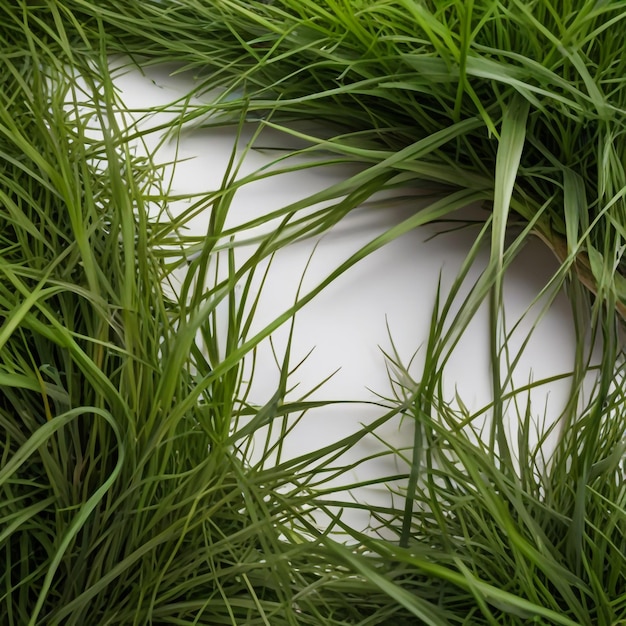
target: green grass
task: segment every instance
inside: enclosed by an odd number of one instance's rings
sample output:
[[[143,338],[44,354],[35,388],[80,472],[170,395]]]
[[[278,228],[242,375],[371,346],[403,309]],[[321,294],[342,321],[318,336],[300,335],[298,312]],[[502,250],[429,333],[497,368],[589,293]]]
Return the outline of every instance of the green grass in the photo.
[[[599,3],[499,2],[292,2],[286,0],[271,3],[199,2],[172,3],[164,11],[162,3],[101,3],[88,24],[103,20],[111,48],[135,56],[143,63],[174,61],[199,76],[197,92],[222,85],[230,93],[242,88],[250,110],[271,111],[274,121],[301,119],[327,120],[348,135],[333,141],[334,149],[344,153],[356,145],[374,150],[362,157],[378,161],[442,130],[473,119],[477,124],[426,158],[404,159],[401,167],[406,176],[493,190],[493,174],[500,130],[506,111],[519,99],[530,105],[521,166],[515,173],[516,191],[512,207],[528,220],[538,219],[534,229],[564,262],[573,255],[578,276],[593,291],[607,292],[623,315],[623,272],[613,276],[613,266],[620,266],[623,211],[623,121],[626,99],[622,78],[624,65],[622,48],[612,35],[625,19],[622,2]],[[243,102],[231,99],[207,105],[206,110],[239,110]],[[75,2],[78,11],[91,4]],[[187,118],[204,114],[196,109]]]
[[[625,401],[620,333],[624,310],[624,54],[618,36],[626,11],[623,2],[549,2],[277,1],[18,1],[0,6],[0,221],[0,431],[0,623],[5,624],[266,624],[575,624],[616,626],[626,621]],[[487,208],[484,226],[450,291],[437,294],[423,369],[416,377],[393,351],[387,356],[395,396],[381,399],[379,420],[323,449],[290,460],[279,453],[294,419],[309,419],[330,403],[291,399],[289,343],[277,387],[265,407],[254,406],[247,394],[257,346],[341,274],[387,242],[478,200]],[[170,62],[196,77],[192,93],[164,109],[178,114],[165,131],[173,140],[185,126],[232,125],[237,132],[273,128],[306,143],[296,164],[286,152],[269,168],[237,180],[238,156],[233,150],[222,188],[186,198],[190,208],[174,217],[169,209],[177,201],[154,154],[139,157],[134,147],[147,138],[115,91],[108,55],[122,52],[143,65]],[[551,430],[537,431],[538,409],[519,411],[516,402],[550,381],[514,388],[510,375],[520,354],[512,351],[502,309],[504,272],[530,236],[541,236],[562,262],[550,289],[568,288],[578,340],[568,402],[562,415],[545,416],[560,436],[550,457],[543,445]],[[377,192],[414,189],[426,183],[434,202],[367,244],[259,333],[250,333],[258,297],[252,285],[273,253],[299,239],[323,233]],[[338,511],[364,506],[325,487],[330,478],[347,471],[341,454],[399,414],[415,428],[410,451],[390,449],[402,469],[379,483],[405,479],[400,508],[370,508],[386,539],[367,536],[344,523]],[[241,186],[265,176],[337,162],[358,164],[356,174],[314,195],[236,228],[224,227],[233,196]],[[480,305],[490,301],[493,403],[474,413],[445,401],[442,378],[452,353]],[[278,220],[275,230],[257,238],[253,257],[238,265],[232,240],[252,239],[252,228]],[[479,249],[490,248],[489,266],[467,293],[467,277]],[[184,225],[211,206],[210,230],[201,237],[185,234]],[[306,119],[326,123],[325,137],[303,134],[290,124]],[[204,105],[191,105],[191,97],[217,87],[223,94]],[[325,532],[314,523],[320,511],[334,520]],[[228,311],[226,336],[218,332],[219,309]],[[589,346],[600,344],[600,362],[592,366]],[[588,378],[596,381],[592,393],[582,394]],[[488,433],[477,426],[489,414]]]

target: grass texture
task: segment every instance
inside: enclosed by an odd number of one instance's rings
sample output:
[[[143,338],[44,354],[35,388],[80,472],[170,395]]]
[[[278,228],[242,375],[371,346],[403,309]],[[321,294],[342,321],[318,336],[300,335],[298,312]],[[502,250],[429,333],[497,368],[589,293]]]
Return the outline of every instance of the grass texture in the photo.
[[[277,625],[542,624],[618,626],[626,622],[626,416],[620,331],[624,313],[624,114],[626,107],[623,46],[618,36],[626,15],[623,2],[418,2],[411,0],[239,1],[17,0],[0,4],[0,221],[0,464],[0,624],[15,625]],[[394,396],[382,399],[379,421],[328,447],[294,459],[282,459],[279,449],[293,419],[316,413],[325,403],[286,399],[292,369],[288,346],[276,391],[265,407],[253,406],[247,395],[256,346],[348,268],[398,236],[477,201],[488,208],[472,249],[449,293],[437,293],[423,371],[417,380],[394,353],[387,355]],[[312,160],[296,166],[280,154],[275,167],[236,181],[238,161],[234,150],[221,188],[187,198],[189,209],[173,217],[164,166],[135,148],[146,138],[115,90],[109,62],[117,53],[141,65],[171,63],[196,77],[194,90],[171,106],[170,138],[183,128],[214,125],[277,129],[308,146],[296,152]],[[562,263],[550,287],[568,289],[578,338],[569,401],[553,427],[538,434],[534,409],[518,411],[516,401],[548,380],[513,389],[509,374],[519,355],[511,352],[502,314],[503,272],[530,236],[542,237]],[[299,239],[324,232],[375,193],[426,185],[438,196],[429,206],[368,244],[259,333],[250,333],[257,300],[252,281],[273,253]],[[404,478],[403,506],[369,510],[384,539],[349,528],[338,511],[360,506],[324,484],[345,470],[340,454],[399,413],[415,427],[410,451],[388,450],[406,463],[401,475],[380,478],[382,483]],[[360,165],[358,173],[315,195],[234,229],[224,227],[232,198],[242,184],[291,169],[345,161]],[[477,309],[487,300],[492,314],[493,403],[476,413],[443,401],[442,380],[446,364]],[[279,223],[243,265],[236,265],[232,241],[273,218]],[[489,264],[469,293],[462,287],[480,246],[490,246]],[[209,231],[200,237],[184,233],[195,214],[211,209]],[[325,135],[294,130],[294,121],[323,122]],[[313,515],[322,510],[332,518],[331,529],[319,531]],[[260,460],[251,456],[253,437],[266,437]],[[549,457],[541,444],[558,428],[558,442]],[[218,332],[218,307],[227,310],[227,331]],[[588,345],[600,344],[600,363],[591,365]],[[487,433],[476,426],[485,413],[492,415]],[[329,530],[345,532],[346,542],[334,541]],[[514,421],[516,446],[504,425]],[[582,393],[590,375],[594,389]]]

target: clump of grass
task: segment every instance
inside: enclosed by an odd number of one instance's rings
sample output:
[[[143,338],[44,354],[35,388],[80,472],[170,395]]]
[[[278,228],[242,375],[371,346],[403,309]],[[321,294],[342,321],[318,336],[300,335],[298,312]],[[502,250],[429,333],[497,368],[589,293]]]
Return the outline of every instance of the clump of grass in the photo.
[[[625,617],[626,525],[624,380],[622,362],[610,347],[604,351],[593,390],[584,399],[580,377],[589,373],[581,354],[572,377],[571,395],[564,412],[554,424],[539,429],[536,411],[529,403],[524,414],[516,410],[514,401],[547,381],[539,381],[511,391],[496,399],[515,436],[516,447],[501,438],[507,422],[499,423],[489,436],[480,421],[487,407],[474,413],[445,401],[443,379],[450,346],[448,336],[432,333],[427,352],[431,360],[419,381],[414,380],[395,355],[390,355],[397,394],[396,401],[404,407],[416,427],[406,510],[396,521],[397,541],[377,542],[362,536],[362,541],[371,551],[395,561],[400,572],[395,582],[438,594],[438,603],[450,611],[460,623],[480,624],[526,623],[530,620],[548,624],[617,624]],[[553,451],[545,440],[556,428],[562,431]],[[449,299],[440,306],[444,314],[450,304]],[[604,330],[611,335],[611,322],[605,323]],[[537,431],[540,439],[531,443]]]
[[[350,446],[346,440],[312,457],[266,467],[261,461],[251,468],[242,451],[257,429],[294,411],[306,411],[308,403],[282,404],[285,382],[264,410],[250,406],[241,387],[242,358],[253,348],[242,346],[247,321],[234,307],[235,275],[207,290],[199,278],[217,259],[212,250],[219,232],[207,237],[202,256],[189,269],[181,299],[165,295],[164,285],[184,258],[172,263],[167,254],[184,222],[150,221],[148,201],[168,203],[157,164],[133,155],[134,128],[128,133],[117,121],[124,110],[115,93],[106,58],[98,49],[67,46],[61,20],[52,32],[34,13],[32,30],[23,25],[12,38],[12,23],[3,17],[6,65],[0,104],[2,215],[0,273],[0,300],[5,313],[0,331],[1,527],[0,621],[4,624],[245,624],[348,623],[365,619],[384,620],[397,611],[394,603],[372,585],[353,582],[353,576],[320,541],[294,533],[294,525],[314,507],[315,495],[293,486],[324,470],[324,458]],[[221,301],[230,304],[225,353],[215,332],[215,309]],[[204,353],[194,343],[199,330],[206,343]],[[243,425],[248,416],[255,415],[256,423]]]
[[[143,63],[174,61],[200,77],[198,92],[221,85],[229,91],[244,89],[246,105],[252,110],[273,111],[273,120],[312,119],[334,125],[342,136],[331,143],[333,149],[367,161],[379,161],[440,131],[462,125],[462,132],[427,156],[404,158],[398,167],[406,179],[428,180],[492,190],[501,123],[507,111],[521,100],[530,107],[527,118],[516,121],[526,139],[519,169],[515,170],[515,191],[511,208],[534,225],[534,233],[547,243],[562,262],[570,262],[579,279],[593,292],[610,299],[624,317],[624,272],[621,257],[624,213],[623,130],[626,101],[622,47],[613,34],[626,17],[620,2],[570,2],[556,6],[549,2],[514,2],[509,5],[487,2],[416,2],[409,0],[346,2],[205,2],[198,0],[184,3],[101,3],[88,21],[82,2],[68,3],[85,17],[86,29],[96,33],[93,23],[106,23],[107,46],[135,56]],[[237,110],[243,105],[240,98],[210,104],[207,109]],[[503,209],[493,194],[490,201],[496,214]]]
[[[0,301],[5,312],[0,332],[0,459],[0,548],[5,567],[0,576],[0,622],[8,624],[524,624],[618,624],[626,619],[623,371],[613,310],[623,311],[623,56],[611,33],[625,15],[620,3],[531,4],[378,2],[134,2],[66,0],[0,7],[0,39],[4,61],[0,108],[1,203]],[[296,459],[272,461],[276,448],[269,436],[261,460],[250,460],[250,441],[268,425],[285,434],[288,417],[314,411],[325,403],[287,401],[289,353],[285,354],[280,384],[266,407],[255,407],[248,401],[243,366],[258,344],[343,271],[393,238],[479,199],[492,209],[449,298],[438,297],[423,374],[415,381],[392,354],[397,393],[378,422],[320,451]],[[172,133],[186,123],[277,125],[311,145],[304,153],[361,163],[363,171],[321,193],[232,231],[223,227],[232,194],[251,177],[234,183],[234,156],[222,189],[193,200],[191,210],[174,220],[164,219],[172,199],[151,156],[137,157],[132,147],[143,131],[117,123],[124,108],[115,91],[106,55],[116,52],[134,55],[141,63],[173,61],[199,74],[198,92],[218,86],[228,95],[196,108],[181,100]],[[558,284],[573,277],[598,296],[593,305],[575,284],[570,288],[580,338],[570,401],[558,424],[563,430],[551,459],[531,443],[532,413],[517,415],[510,399],[529,390],[509,389],[506,333],[501,318],[503,273],[528,236],[539,234],[562,260]],[[367,245],[259,334],[248,337],[254,306],[251,278],[272,252],[296,239],[325,231],[368,196],[423,181],[438,184],[440,199]],[[342,471],[341,453],[398,412],[411,419],[416,431],[405,474],[404,507],[370,510],[392,541],[374,539],[346,526],[337,510],[363,505],[324,492],[323,478]],[[491,297],[494,398],[490,431],[483,443],[471,426],[479,416],[447,404],[441,387],[446,362],[477,308]],[[260,222],[277,218],[283,220],[241,267],[229,241]],[[592,399],[581,402],[582,379],[592,370],[583,348],[587,327],[602,332],[603,354]],[[479,246],[489,239],[492,253],[487,269],[455,314],[452,305]],[[304,135],[283,125],[302,118],[320,120],[342,128],[331,139]],[[208,203],[211,207],[210,233],[196,238],[180,235],[186,220]],[[322,509],[351,540],[342,546],[316,527],[313,513]],[[508,248],[504,241],[511,209],[527,220],[521,233]],[[187,270],[179,295],[167,295],[164,286],[181,267]],[[223,302],[228,310],[226,338],[218,341],[216,308]],[[517,450],[507,440],[506,417],[519,421]],[[243,305],[234,295],[235,284],[244,284]],[[215,111],[232,115],[206,121]],[[163,214],[152,219],[153,203]]]

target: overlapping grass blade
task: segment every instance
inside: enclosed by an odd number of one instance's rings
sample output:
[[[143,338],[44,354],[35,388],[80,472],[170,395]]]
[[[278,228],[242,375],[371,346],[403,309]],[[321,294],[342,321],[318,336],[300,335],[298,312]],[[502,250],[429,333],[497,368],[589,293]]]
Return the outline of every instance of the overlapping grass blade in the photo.
[[[623,2],[527,2],[297,1],[43,1],[36,5],[21,0],[0,7],[3,79],[0,95],[0,199],[3,204],[0,259],[1,347],[0,548],[5,567],[0,579],[0,622],[10,624],[330,624],[495,623],[617,624],[626,619],[623,363],[613,310],[624,316],[624,55],[614,36],[626,16]],[[258,345],[350,267],[400,235],[480,199],[491,210],[451,291],[436,298],[425,365],[417,381],[397,359],[390,368],[399,378],[379,420],[335,444],[295,459],[272,461],[276,447],[268,437],[260,462],[249,459],[250,440],[270,423],[285,437],[291,415],[317,411],[324,402],[286,399],[289,348],[280,385],[264,408],[250,405],[241,372]],[[292,166],[287,154],[273,165],[290,170],[349,160],[363,169],[338,185],[233,230],[223,228],[233,195],[244,184],[278,172],[265,170],[237,181],[234,151],[222,188],[194,199],[189,210],[170,220],[149,220],[148,202],[173,202],[153,157],[136,158],[131,145],[144,131],[118,122],[128,114],[116,94],[107,56],[121,52],[144,64],[169,62],[197,75],[194,89],[172,107],[171,136],[193,124],[271,127],[308,143],[312,163]],[[444,396],[445,365],[477,309],[492,290],[499,313],[504,269],[533,232],[549,245],[562,263],[554,285],[575,277],[593,296],[571,288],[578,343],[571,395],[558,424],[563,430],[551,458],[531,442],[533,407],[517,416],[513,400],[548,381],[513,388],[511,371],[500,377],[500,356],[507,353],[507,331],[494,334],[494,402],[475,414]],[[426,183],[441,195],[426,208],[369,243],[261,331],[249,336],[255,304],[251,278],[273,253],[301,238],[324,232],[373,194]],[[398,542],[371,539],[343,523],[336,509],[364,506],[323,489],[324,478],[344,471],[341,454],[397,413],[413,420],[416,436],[412,451],[389,450],[409,465],[389,481],[406,478],[405,507],[371,510],[371,516]],[[458,307],[460,286],[491,227],[491,264]],[[207,238],[180,235],[185,222],[211,202],[215,208]],[[335,543],[313,521],[320,510],[350,537],[349,546]],[[473,424],[490,410],[500,444],[484,443]],[[602,361],[594,370],[586,351],[589,327],[602,336]],[[518,464],[500,425],[507,418],[518,420]],[[232,237],[257,244],[256,253],[238,267]],[[181,268],[189,269],[180,295],[166,295],[163,285]],[[294,120],[326,123],[318,138],[287,127]],[[513,210],[526,225],[512,245],[504,246]],[[229,326],[225,342],[217,336],[217,307],[226,302]],[[190,106],[191,97],[217,87],[222,92],[202,106]],[[280,221],[269,236],[248,236],[253,227]],[[582,398],[583,381],[590,373],[598,376],[589,398]],[[249,309],[233,296],[235,285],[244,283]],[[218,264],[226,263],[228,277],[221,280]]]

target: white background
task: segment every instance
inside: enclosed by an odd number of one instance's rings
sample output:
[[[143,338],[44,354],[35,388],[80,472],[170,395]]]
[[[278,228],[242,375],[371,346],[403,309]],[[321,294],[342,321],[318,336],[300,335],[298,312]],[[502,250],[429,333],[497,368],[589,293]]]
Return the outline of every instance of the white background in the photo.
[[[441,274],[444,295],[473,242],[474,232],[465,230],[428,239],[437,231],[433,225],[413,231],[366,258],[342,276],[301,311],[296,318],[292,363],[312,352],[293,376],[294,398],[302,395],[338,370],[313,398],[369,401],[390,394],[389,377],[382,350],[390,351],[392,339],[406,365],[418,350],[411,372],[417,379],[427,337],[437,284]],[[298,285],[310,259],[304,282],[305,288],[314,286],[358,248],[417,210],[413,202],[400,206],[365,206],[351,213],[341,224],[318,240],[302,242],[281,251],[272,262],[253,330],[259,330],[293,304]],[[562,293],[539,323],[514,376],[518,385],[570,370],[573,362],[574,337],[568,302]],[[218,188],[234,141],[234,130],[197,130],[181,134],[177,155],[180,161],[175,170],[172,192],[210,191]],[[488,404],[491,398],[487,306],[483,307],[466,333],[446,371],[446,391],[451,401],[457,392],[471,411]],[[350,170],[338,167],[299,172],[244,187],[235,197],[232,213],[233,224],[281,207],[344,178]],[[286,452],[294,454],[323,446],[354,431],[359,425],[379,416],[383,409],[363,404],[330,407],[307,414],[289,439]],[[558,266],[542,243],[531,240],[507,273],[505,289],[508,326],[525,313]],[[138,109],[166,103],[185,95],[191,84],[184,76],[169,77],[167,68],[143,74],[131,70],[116,80],[127,106]],[[274,394],[279,372],[268,340],[260,346],[250,399],[261,406]],[[538,419],[554,420],[561,411],[568,389],[566,381],[533,391],[533,412]],[[395,446],[411,446],[411,425],[395,419],[379,434]],[[389,495],[384,487],[366,489],[353,496],[367,503],[389,504]],[[390,459],[380,460],[361,469],[359,478],[393,472]],[[252,150],[242,171],[249,173],[276,156]],[[372,437],[350,452],[356,460],[383,445]],[[521,343],[540,310],[534,307],[516,336]],[[471,273],[468,284],[476,280],[489,255],[486,249]],[[158,160],[170,160],[175,153],[173,142],[160,149]],[[287,328],[274,334],[274,348],[284,346]],[[207,214],[192,224],[199,234],[205,231]],[[351,522],[366,526],[367,516],[355,516]],[[147,125],[159,124],[167,115],[146,120]]]

